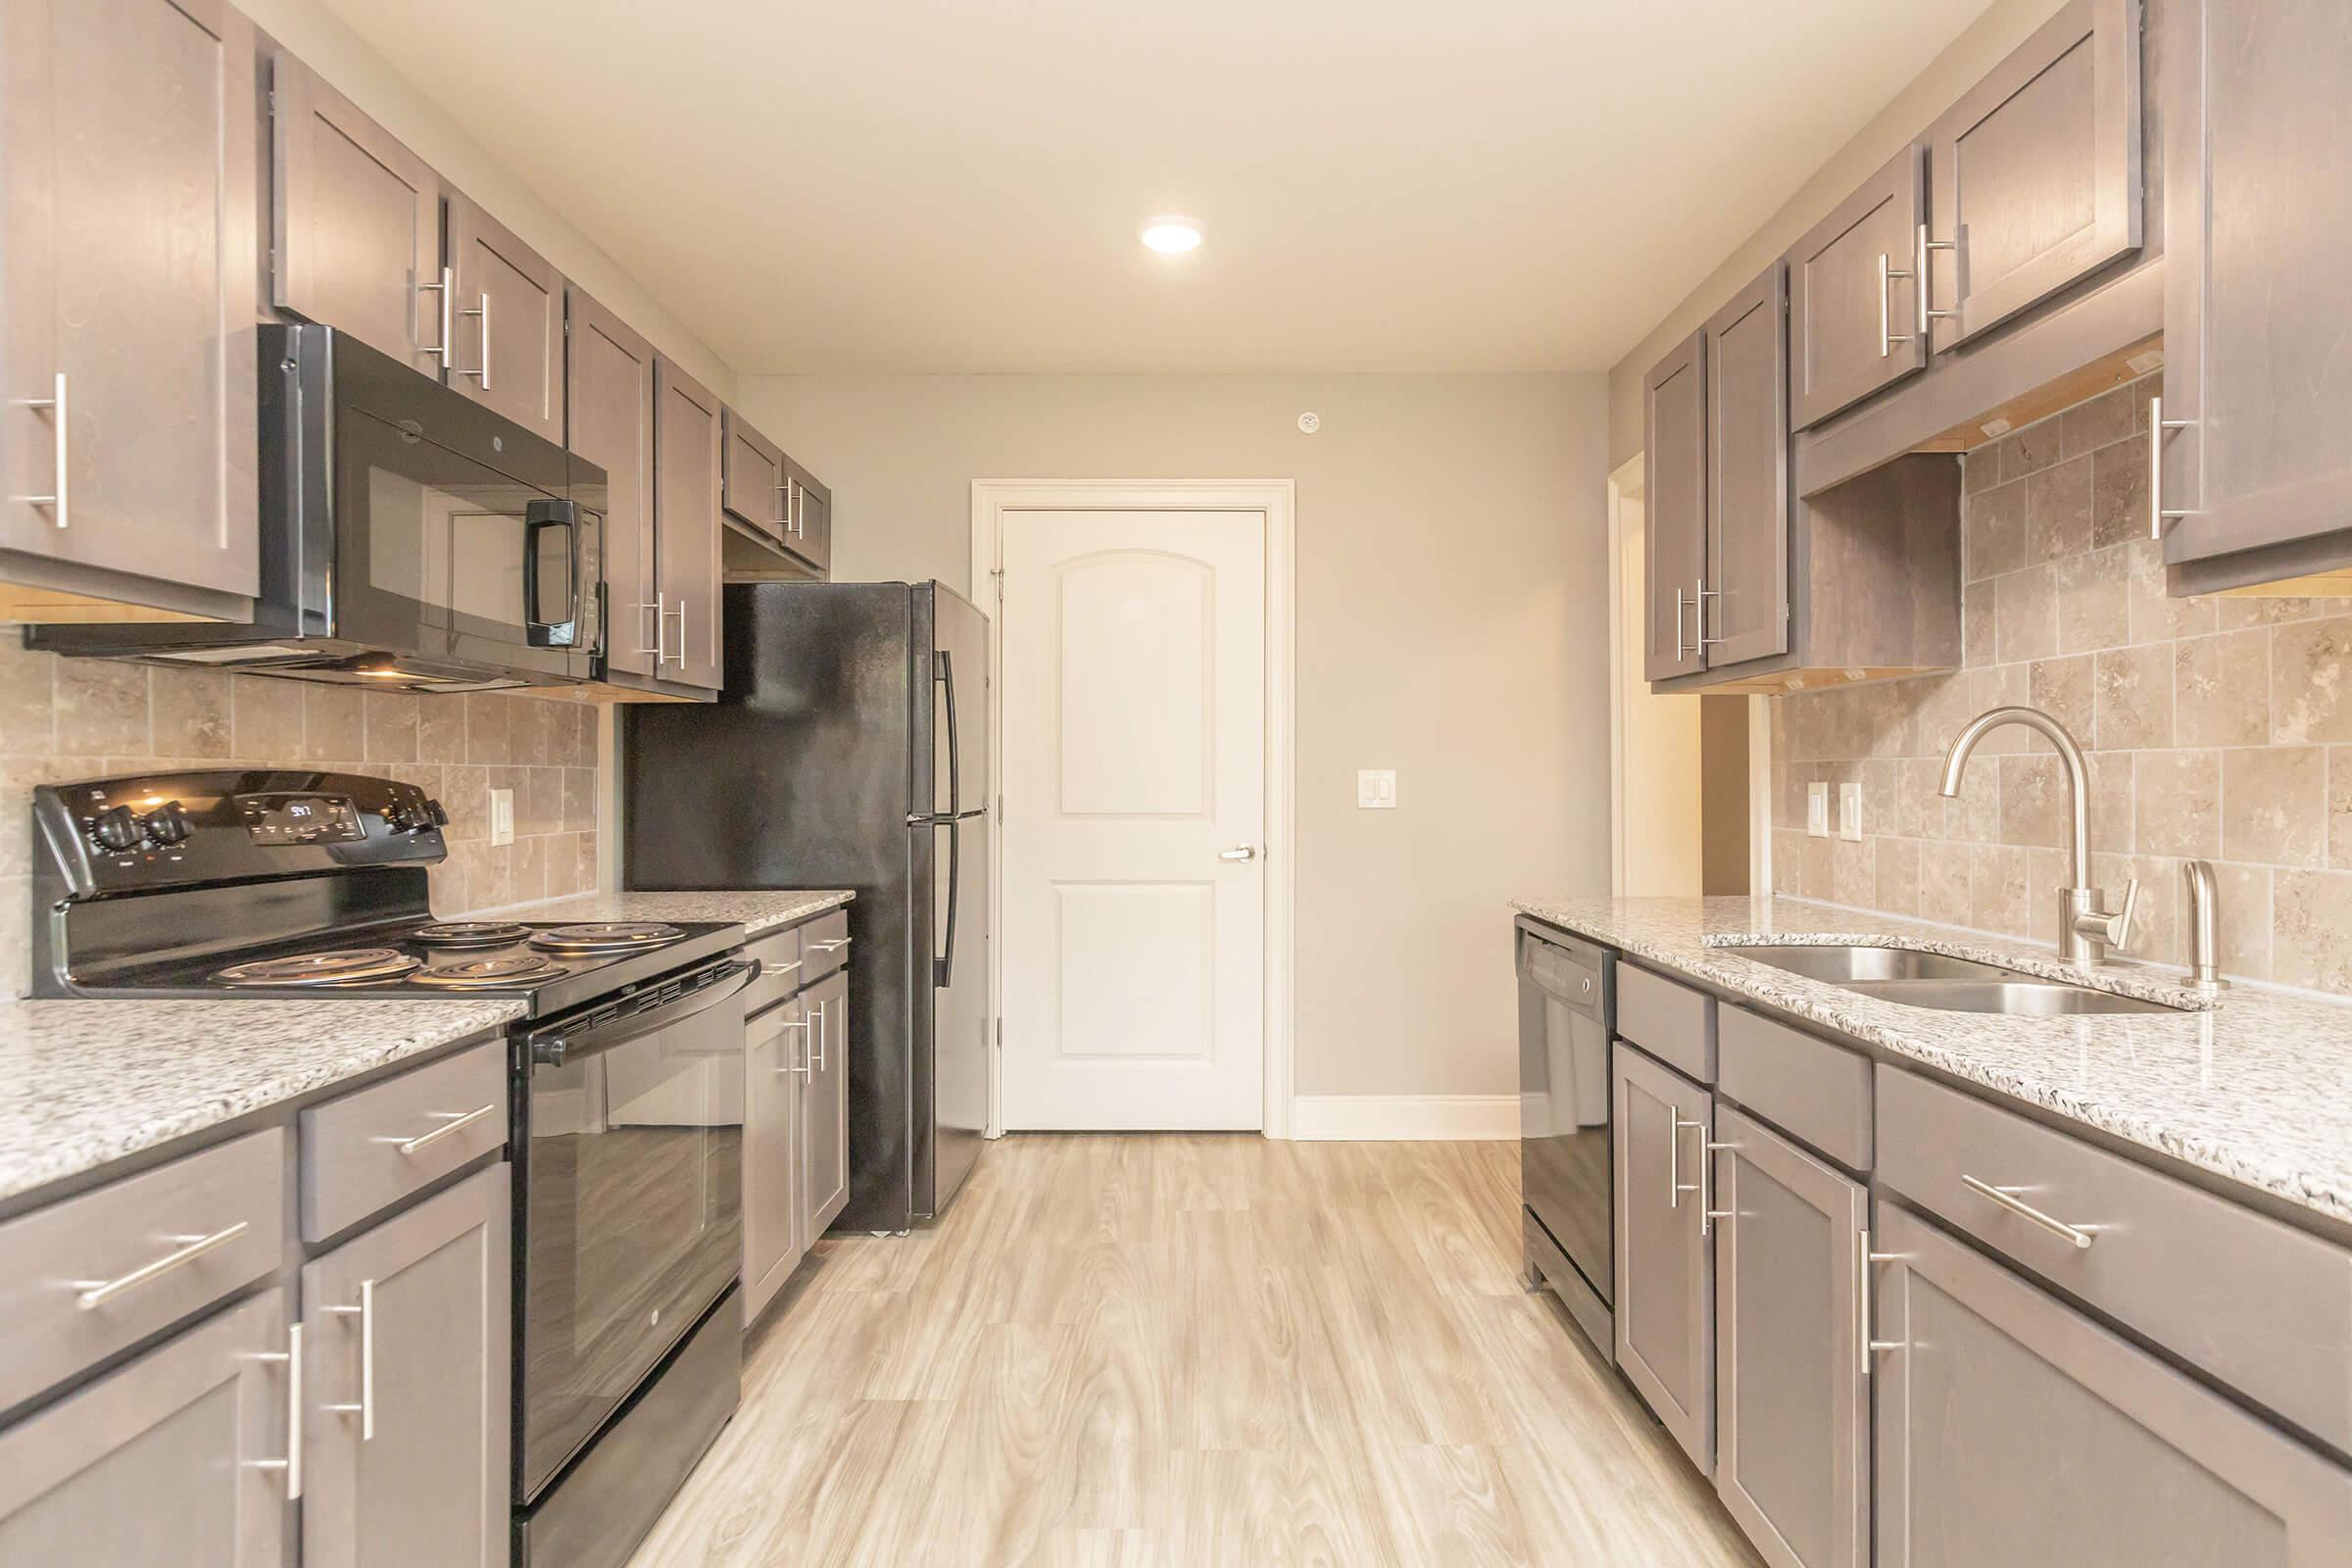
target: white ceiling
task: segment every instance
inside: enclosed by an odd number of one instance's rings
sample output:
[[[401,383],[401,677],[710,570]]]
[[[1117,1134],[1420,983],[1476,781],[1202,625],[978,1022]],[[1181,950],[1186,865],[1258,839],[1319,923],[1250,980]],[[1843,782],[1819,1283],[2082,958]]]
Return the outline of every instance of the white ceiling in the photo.
[[[1985,0],[326,0],[333,10],[650,289],[739,372],[1598,369],[1612,364],[1987,5]],[[1195,216],[1207,239],[1191,257],[1159,258],[1135,240],[1140,220],[1164,212]]]

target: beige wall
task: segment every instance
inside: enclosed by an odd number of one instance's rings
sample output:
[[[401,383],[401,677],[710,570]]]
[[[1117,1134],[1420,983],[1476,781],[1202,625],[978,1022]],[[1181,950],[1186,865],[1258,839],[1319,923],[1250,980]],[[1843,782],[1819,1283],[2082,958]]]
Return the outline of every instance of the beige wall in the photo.
[[[1737,291],[1897,152],[2064,4],[2064,0],[1994,0],[1982,17],[1909,83],[1776,213],[1609,371],[1609,462],[1614,466],[1642,451],[1643,443],[1641,401],[1642,380],[1671,346],[1688,336]]]
[[[968,587],[970,485],[975,478],[1290,478],[1297,481],[1298,1093],[1506,1095],[1516,1090],[1515,1014],[1504,899],[1533,890],[1607,889],[1607,588],[1600,376],[1261,376],[745,378],[740,406],[834,487],[837,576],[937,579]],[[1361,812],[1353,805],[1353,771],[1365,765],[1398,770],[1398,809]],[[1301,435],[1295,420],[1306,409],[1322,416],[1320,433]]]
[[[617,266],[600,246],[497,163],[439,108],[318,0],[238,0],[238,7],[262,29],[292,52],[559,269],[722,397],[733,396],[736,378],[730,367]],[[564,99],[561,83],[532,81],[526,69],[517,69],[515,113],[576,115],[582,108]]]

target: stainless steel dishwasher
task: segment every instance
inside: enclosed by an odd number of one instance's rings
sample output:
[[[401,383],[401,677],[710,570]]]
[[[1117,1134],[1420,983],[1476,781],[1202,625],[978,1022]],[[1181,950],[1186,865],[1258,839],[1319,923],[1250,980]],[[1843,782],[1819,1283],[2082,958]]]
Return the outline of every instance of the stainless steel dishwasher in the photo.
[[[1613,1298],[1609,1054],[1614,1014],[1614,953],[1522,916],[1513,926],[1519,992],[1523,1218],[1528,1284],[1554,1290],[1604,1359],[1613,1359],[1612,1303]]]

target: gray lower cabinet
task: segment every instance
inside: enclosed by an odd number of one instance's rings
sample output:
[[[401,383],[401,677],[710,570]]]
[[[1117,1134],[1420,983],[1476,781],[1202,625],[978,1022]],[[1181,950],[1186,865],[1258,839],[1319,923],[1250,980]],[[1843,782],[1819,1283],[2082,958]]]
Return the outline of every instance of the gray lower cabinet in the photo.
[[[1617,1365],[1702,1473],[1712,1473],[1714,1439],[1714,1245],[1706,1213],[1711,1197],[1706,1173],[1714,1119],[1709,1092],[1619,1041],[1611,1053],[1616,1290],[1614,1328]]]
[[[13,619],[139,619],[161,614],[246,619],[258,589],[256,295],[260,223],[253,27],[225,0],[9,0],[0,9],[0,98],[7,102],[7,145],[0,182],[5,198],[5,403],[0,405],[0,612]]]
[[[1897,1347],[1880,1353],[1876,1383],[1878,1568],[1983,1568],[1991,1564],[2064,1564],[2068,1568],[2314,1568],[2352,1561],[2352,1476],[1898,1206],[1882,1202],[1876,1246],[1898,1259],[1879,1267],[1877,1337]]]
[[[813,1025],[809,1032],[810,1070],[807,1077],[803,1120],[805,1218],[804,1239],[809,1244],[822,1235],[847,1204],[849,1174],[848,1116],[850,1007],[847,971],[840,971],[811,988],[804,1002]]]
[[[1860,1185],[1735,1108],[1718,1104],[1713,1174],[1717,1205],[1727,1216],[1715,1222],[1716,1488],[1727,1508],[1773,1568],[1869,1568],[1868,1379],[1863,1347],[1864,1254],[1868,1247],[1868,1197]]]
[[[302,1555],[306,1568],[502,1567],[509,1557],[512,1268],[509,1166],[489,1167],[305,1265],[301,1278],[307,1371],[303,1431],[306,1467]]]
[[[723,415],[720,402],[665,357],[655,356],[654,469],[655,585],[662,622],[658,645],[664,678],[693,687],[716,691],[722,682],[720,606],[722,570],[720,511]]]
[[[2345,83],[2352,78],[2352,9],[2335,0],[2170,0],[2157,11],[2165,122],[2166,227],[2163,416],[2185,424],[2154,432],[2162,447],[2160,498],[2168,563],[2198,563],[2267,547],[2284,552],[2278,570],[2242,569],[2231,577],[2254,582],[2314,566],[2293,550],[2335,535],[2325,564],[2352,559],[2352,364],[2332,323],[2341,316],[2345,258],[2352,253],[2352,190],[2339,156],[2348,136]]]
[[[1682,342],[1651,369],[1644,381],[1644,517],[1647,613],[1644,673],[1652,681],[1697,672],[1702,662],[1692,626],[1705,568],[1707,453],[1705,334],[1702,329]]]
[[[816,1023],[802,996],[772,1005],[748,1021],[743,1168],[745,1321],[749,1324],[772,1300],[807,1250],[810,1234],[806,1223],[804,1134],[806,1086],[813,1072],[811,1050]]]
[[[479,403],[561,446],[565,438],[564,356],[565,307],[564,279],[556,269],[471,200],[453,190],[447,195],[445,251],[454,298],[450,383]]]
[[[215,1315],[0,1436],[0,1562],[57,1568],[119,1568],[131,1564],[170,1564],[176,1568],[282,1568],[294,1476],[286,1469],[291,1342],[282,1293],[271,1290]]]
[[[1928,360],[1926,334],[1917,329],[1916,260],[1926,214],[1925,146],[1914,142],[1895,157],[1796,243],[1788,257],[1791,414],[1793,429],[1804,430],[1926,368]]]

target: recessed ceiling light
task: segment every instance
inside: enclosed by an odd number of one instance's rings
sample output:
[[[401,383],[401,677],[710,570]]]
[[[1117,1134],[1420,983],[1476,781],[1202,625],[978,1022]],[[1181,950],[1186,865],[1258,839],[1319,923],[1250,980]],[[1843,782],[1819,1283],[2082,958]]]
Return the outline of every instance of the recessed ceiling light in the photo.
[[[1142,229],[1140,237],[1147,247],[1162,254],[1175,255],[1192,251],[1201,243],[1201,231],[1189,220],[1174,219],[1154,219]]]

